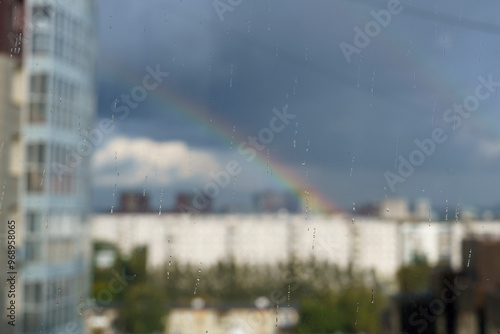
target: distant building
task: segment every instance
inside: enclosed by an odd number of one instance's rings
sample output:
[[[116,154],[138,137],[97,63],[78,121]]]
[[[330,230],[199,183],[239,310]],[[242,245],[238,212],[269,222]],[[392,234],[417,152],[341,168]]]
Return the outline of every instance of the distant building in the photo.
[[[461,261],[462,265],[459,270],[445,269],[436,272],[432,281],[426,291],[412,294],[399,294],[393,297],[390,303],[390,309],[383,326],[384,333],[392,334],[407,333],[479,334],[496,333],[500,327],[500,266],[500,239],[497,235],[496,239],[486,238],[466,238],[463,242]]]
[[[468,205],[463,205],[460,209],[460,215],[463,220],[476,220],[480,218],[479,210],[476,207]]]
[[[280,307],[277,317],[276,310],[272,304],[262,308],[258,308],[254,306],[234,306],[204,307],[202,304],[198,307],[175,307],[170,309],[167,319],[164,334],[183,334],[200,333],[223,334],[278,334],[293,333],[293,328],[298,324],[299,318],[297,310],[290,307]]]
[[[438,216],[431,206],[431,202],[425,198],[421,198],[417,199],[412,203],[403,198],[388,198],[376,203],[369,203],[361,206],[355,210],[356,214],[367,216],[365,215],[396,221],[413,221],[417,222],[426,220],[427,221],[434,221],[438,220]]]
[[[171,259],[177,263],[197,265],[201,262],[207,266],[232,258],[236,263],[273,264],[295,260],[308,260],[312,257],[346,268],[350,263],[361,269],[374,269],[380,276],[392,279],[400,266],[411,263],[416,255],[426,259],[431,266],[440,263],[448,264],[455,270],[462,268],[462,239],[479,235],[500,238],[500,221],[453,222],[403,221],[386,220],[378,218],[357,216],[353,222],[351,216],[335,215],[310,215],[306,221],[303,214],[204,214],[198,215],[176,214],[130,214],[122,215],[104,214],[94,216],[91,223],[93,240],[114,243],[123,254],[130,254],[135,247],[147,244],[148,252],[147,264],[149,269],[161,267]]]
[[[419,198],[414,201],[413,206],[413,218],[417,220],[429,220],[429,216],[431,213],[431,219],[432,217],[431,204],[430,200],[426,198]]]
[[[118,212],[121,213],[143,213],[150,212],[149,201],[149,196],[141,193],[132,193],[126,192],[128,193],[122,193],[120,197],[120,206]]]
[[[122,254],[130,254],[135,247],[147,244],[148,252],[147,264],[149,269],[157,268],[168,262],[170,258],[178,264],[200,264],[208,266],[224,260],[232,259],[239,264],[275,264],[281,262],[287,262],[293,259],[307,261],[312,257],[330,262],[345,268],[351,263],[356,267],[365,269],[374,268],[381,276],[392,277],[402,261],[398,232],[400,228],[396,222],[367,218],[359,218],[354,225],[350,219],[339,215],[325,216],[311,215],[306,221],[303,214],[279,214],[204,214],[198,215],[176,214],[127,214],[123,215],[103,214],[94,216],[91,224],[93,240],[114,243]]]
[[[377,203],[369,203],[356,206],[353,212],[359,215],[364,216],[378,217],[383,219],[400,221],[409,220],[412,218],[412,214],[410,211],[408,203],[405,199],[386,199],[382,201]]]
[[[180,193],[177,196],[175,205],[171,212],[178,213],[208,213],[212,212],[212,198],[203,193],[203,194]]]
[[[255,212],[260,213],[270,213],[274,212],[285,211],[289,213],[298,213],[300,210],[300,206],[299,199],[294,195],[290,193],[266,192],[265,192],[254,195],[254,204]]]
[[[243,203],[225,203],[227,204],[222,204],[219,208],[217,212],[220,213],[224,214],[237,213],[242,213],[240,214],[247,213],[252,213],[253,211],[252,207],[250,205]]]
[[[423,318],[421,308],[426,309],[433,300],[434,297],[430,291],[423,292],[410,294],[411,293],[401,293],[394,296],[390,299],[389,305],[389,309],[381,326],[382,332],[386,334],[400,334],[407,333],[430,334],[453,334],[447,331],[437,331],[437,327],[442,327],[442,319],[436,319],[433,321]]]
[[[411,214],[409,210],[408,202],[403,199],[386,199],[380,203],[378,212],[378,216],[383,219],[407,220],[411,218]]]
[[[87,330],[85,334],[118,334],[121,332],[116,329],[116,324],[118,320],[119,315],[119,311],[117,308],[103,307],[97,308],[87,308],[83,313],[86,325]]]
[[[378,216],[379,212],[379,205],[373,204],[374,203],[370,203],[368,204],[364,204],[359,207],[355,207],[355,212],[357,215],[364,216]]]
[[[419,222],[405,222],[400,224],[400,242],[404,244],[402,251],[403,263],[411,263],[415,257],[424,258],[430,263],[434,264],[439,263],[443,263],[450,264],[452,260],[451,257],[454,253],[453,263],[459,265],[461,255],[459,242],[452,244],[452,240],[457,240],[452,233],[460,228],[456,225],[454,230],[448,224],[443,222],[435,222],[431,224]]]
[[[471,239],[465,239],[463,242],[462,255],[462,263],[463,267],[461,284],[467,287],[459,301],[460,309],[459,315],[472,319],[477,334],[494,333],[500,328],[500,255],[500,239],[488,237],[476,238]],[[468,331],[462,331],[464,334]]]

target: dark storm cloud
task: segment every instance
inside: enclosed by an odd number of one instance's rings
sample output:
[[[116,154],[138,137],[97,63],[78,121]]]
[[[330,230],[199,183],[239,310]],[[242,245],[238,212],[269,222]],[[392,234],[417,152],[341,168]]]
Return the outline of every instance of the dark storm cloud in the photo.
[[[455,1],[421,2],[401,0],[402,12],[392,16],[391,21],[348,64],[339,46],[342,41],[354,45],[354,29],[374,20],[369,11],[387,8],[388,1],[244,1],[230,12],[226,12],[221,23],[211,1],[144,2],[100,2],[100,56],[99,117],[110,117],[113,99],[133,88],[133,82],[121,83],[104,74],[115,71],[131,71],[141,78],[145,66],[158,64],[171,75],[163,86],[184,99],[201,105],[201,117],[193,120],[185,117],[182,108],[167,104],[163,106],[146,99],[129,119],[117,124],[117,134],[133,137],[148,136],[156,140],[183,140],[191,146],[217,150],[228,146],[215,137],[210,119],[234,126],[239,136],[254,135],[269,122],[272,109],[288,105],[290,112],[298,115],[291,126],[268,146],[274,157],[298,168],[305,157],[314,170],[315,183],[324,185],[324,191],[337,199],[348,189],[352,197],[380,198],[385,182],[383,171],[394,170],[394,160],[399,153],[406,158],[415,148],[414,140],[428,138],[435,127],[442,127],[449,137],[401,188],[397,195],[417,196],[409,185],[424,179],[430,184],[449,177],[451,168],[455,174],[471,175],[491,167],[498,158],[480,156],[482,141],[494,142],[499,140],[498,132],[485,132],[484,118],[491,124],[499,121],[498,103],[493,97],[481,103],[480,109],[464,122],[468,124],[455,131],[443,119],[444,112],[474,92],[479,74],[486,77],[491,73],[498,80],[499,29],[494,15],[500,8],[495,1],[482,2],[480,6],[465,1],[463,10]],[[357,179],[337,179],[351,170],[353,158]],[[474,177],[477,189],[489,179]],[[451,180],[445,189],[458,189]],[[428,196],[438,198],[442,195],[427,192]],[[310,150],[305,154],[308,141]],[[466,136],[467,142],[459,141]]]

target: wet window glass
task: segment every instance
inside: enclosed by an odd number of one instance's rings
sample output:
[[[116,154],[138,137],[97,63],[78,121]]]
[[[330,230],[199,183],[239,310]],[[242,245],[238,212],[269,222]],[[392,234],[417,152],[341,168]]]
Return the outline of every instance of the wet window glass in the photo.
[[[499,5],[495,1],[327,0],[152,0],[148,1],[86,0],[0,0],[0,265],[1,269],[0,304],[3,311],[0,333],[15,334],[206,333],[256,334],[381,333],[496,333],[500,332],[500,209],[498,169],[500,165],[499,67]]]

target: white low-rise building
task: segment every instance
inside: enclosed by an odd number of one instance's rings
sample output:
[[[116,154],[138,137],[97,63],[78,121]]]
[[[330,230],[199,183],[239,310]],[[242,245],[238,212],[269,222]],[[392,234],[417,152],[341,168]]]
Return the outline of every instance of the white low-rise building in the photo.
[[[157,268],[169,262],[204,266],[231,259],[237,263],[262,264],[273,264],[293,259],[306,260],[314,258],[336,264],[344,268],[350,263],[361,269],[373,269],[382,277],[392,279],[401,265],[410,263],[417,256],[425,257],[431,265],[443,261],[449,261],[455,269],[459,269],[461,262],[461,243],[464,237],[473,234],[500,237],[500,222],[413,222],[364,217],[356,217],[354,223],[351,217],[341,215],[323,216],[309,216],[306,220],[304,214],[211,214],[195,216],[186,214],[100,214],[92,219],[92,237],[94,241],[106,241],[116,244],[122,253],[128,254],[136,247],[146,245],[148,250],[148,269]]]

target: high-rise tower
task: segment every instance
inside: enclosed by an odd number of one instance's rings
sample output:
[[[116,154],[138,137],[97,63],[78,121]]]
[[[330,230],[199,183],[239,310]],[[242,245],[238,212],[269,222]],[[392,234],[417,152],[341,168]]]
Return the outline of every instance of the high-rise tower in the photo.
[[[87,218],[90,206],[90,148],[86,137],[92,125],[96,107],[95,65],[96,53],[96,3],[92,0],[28,0],[21,4],[24,13],[23,32],[22,70],[24,99],[21,107],[20,120],[20,153],[23,158],[18,188],[20,254],[22,258],[21,276],[19,282],[17,333],[80,333],[83,323],[79,313],[80,301],[87,296],[90,276],[90,242],[88,237]]]

